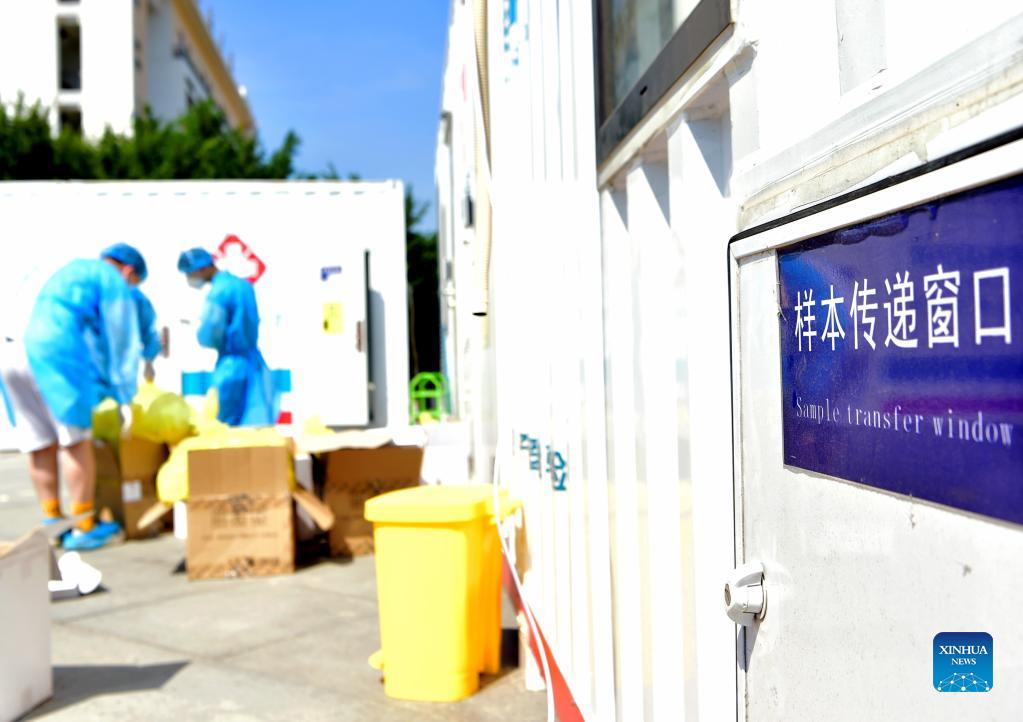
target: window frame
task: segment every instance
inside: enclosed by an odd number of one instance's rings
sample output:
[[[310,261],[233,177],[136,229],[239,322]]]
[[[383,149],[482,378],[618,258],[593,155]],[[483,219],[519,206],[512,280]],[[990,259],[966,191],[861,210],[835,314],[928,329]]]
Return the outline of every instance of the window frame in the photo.
[[[602,56],[604,29],[601,10],[601,0],[592,0],[593,19],[594,85],[597,166],[603,164],[661,100],[672,86],[681,78],[697,59],[732,23],[732,0],[700,0],[633,85],[620,103],[604,118]]]

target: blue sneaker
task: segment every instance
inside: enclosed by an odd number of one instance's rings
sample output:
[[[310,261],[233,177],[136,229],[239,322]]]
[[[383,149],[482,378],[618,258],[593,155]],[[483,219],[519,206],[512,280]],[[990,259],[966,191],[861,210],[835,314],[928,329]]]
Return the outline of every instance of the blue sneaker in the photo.
[[[123,531],[121,525],[115,521],[105,522],[97,519],[95,522],[94,532],[101,535],[106,535],[109,541],[121,541],[124,537]]]
[[[101,548],[117,537],[122,536],[121,527],[115,522],[97,522],[92,530],[85,532],[76,528],[71,530],[63,539],[63,549],[70,551],[91,551]]]

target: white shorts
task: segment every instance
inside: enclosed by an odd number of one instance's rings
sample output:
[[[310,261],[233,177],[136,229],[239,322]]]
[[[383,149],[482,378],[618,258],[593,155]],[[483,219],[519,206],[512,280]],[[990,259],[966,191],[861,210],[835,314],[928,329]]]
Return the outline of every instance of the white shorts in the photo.
[[[30,369],[23,345],[19,342],[0,339],[0,371],[8,400],[14,415],[15,429],[20,450],[24,453],[40,450],[56,443],[65,448],[91,438],[91,429],[63,424],[55,419],[41,395]]]

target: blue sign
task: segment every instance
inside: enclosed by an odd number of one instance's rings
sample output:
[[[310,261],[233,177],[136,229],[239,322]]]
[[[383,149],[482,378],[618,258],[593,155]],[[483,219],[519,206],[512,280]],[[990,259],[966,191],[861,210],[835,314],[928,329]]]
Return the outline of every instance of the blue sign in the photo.
[[[342,267],[338,265],[339,266],[331,266],[321,267],[320,272],[321,277],[321,281],[326,281],[330,276],[342,273]]]
[[[1023,309],[1023,175],[814,237],[779,251],[784,458],[786,464],[1017,523],[1023,523]]]
[[[212,380],[213,376],[212,372],[204,371],[187,371],[181,373],[181,394],[185,396],[198,396],[205,395],[213,385]],[[272,369],[271,376],[274,393],[286,393],[292,391],[292,378],[290,369]]]
[[[541,454],[541,444],[539,439],[523,433],[518,435],[518,449],[528,451],[529,469],[537,472],[537,476],[542,479],[545,473],[550,478],[552,489],[556,491],[567,491],[568,463],[563,454],[549,445],[544,445],[544,455]],[[541,470],[541,461],[544,457],[547,461]]]
[[[990,634],[978,632],[943,632],[936,635],[933,640],[933,685],[937,691],[954,693],[975,692],[984,693],[990,691],[994,684],[993,671],[993,640]]]

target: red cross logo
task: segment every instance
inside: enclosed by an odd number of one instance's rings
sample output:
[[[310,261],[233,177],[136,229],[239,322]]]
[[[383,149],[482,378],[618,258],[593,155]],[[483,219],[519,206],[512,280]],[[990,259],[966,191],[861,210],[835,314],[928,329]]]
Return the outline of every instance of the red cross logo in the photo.
[[[228,235],[220,244],[213,256],[218,262],[218,267],[254,283],[266,272],[266,264],[247,244],[235,235]]]

